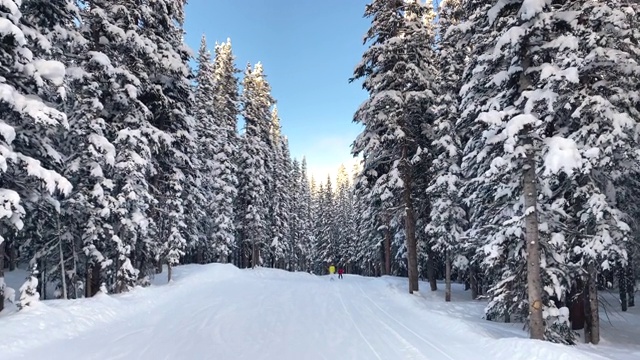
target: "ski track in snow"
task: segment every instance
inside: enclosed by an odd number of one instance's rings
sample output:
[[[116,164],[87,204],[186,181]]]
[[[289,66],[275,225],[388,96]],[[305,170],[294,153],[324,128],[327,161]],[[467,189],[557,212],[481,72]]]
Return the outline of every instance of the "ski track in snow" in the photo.
[[[356,323],[351,313],[346,306],[339,290],[338,291],[338,296],[345,313],[349,318],[351,323],[357,331],[360,337],[365,341],[369,348],[378,359],[383,359],[380,355],[371,344],[367,339],[367,338],[362,332],[359,325]]]
[[[36,360],[57,358],[114,360],[119,359],[306,359],[357,360],[382,359],[451,360],[534,359],[564,360],[603,358],[574,348],[519,338],[504,338],[510,333],[502,328],[500,338],[493,335],[492,325],[480,329],[467,313],[478,303],[436,303],[429,293],[411,295],[401,292],[407,280],[391,278],[381,279],[347,276],[342,280],[329,281],[328,277],[266,269],[239,270],[229,265],[180,267],[176,269],[176,281],[166,285],[137,290],[132,293],[86,300],[48,302],[33,309],[0,319],[0,324],[18,330],[14,333],[0,329],[0,350],[3,360],[22,359]],[[451,317],[455,313],[463,314],[458,317]]]
[[[358,283],[357,286],[364,297],[382,312],[386,316],[392,321],[396,323],[400,326],[405,329],[419,339],[438,352],[443,355],[443,358],[454,360],[453,358],[443,351],[437,346],[431,342],[427,340],[396,319],[381,307],[374,301],[371,298],[362,288]],[[387,327],[390,329],[392,328],[386,322]]]

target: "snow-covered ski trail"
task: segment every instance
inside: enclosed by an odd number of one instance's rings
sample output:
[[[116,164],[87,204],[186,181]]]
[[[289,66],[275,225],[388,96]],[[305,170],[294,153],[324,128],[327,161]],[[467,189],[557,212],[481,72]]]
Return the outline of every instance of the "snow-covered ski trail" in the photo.
[[[432,342],[428,340],[423,337],[401,322],[396,319],[379,305],[363,290],[361,285],[356,283],[356,285],[362,294],[365,299],[366,299],[378,309],[389,320],[383,322],[387,327],[393,331],[388,322],[390,321],[398,325],[432,348],[438,353],[442,355],[444,359],[455,360],[439,347]],[[396,334],[398,333],[394,331]]]
[[[395,303],[394,298],[395,294],[375,280],[357,277],[347,277],[347,281],[338,284],[342,298],[348,298],[349,310],[353,317],[359,317],[364,336],[372,343],[379,348],[378,352],[383,354],[382,359],[424,359],[433,360],[484,359],[482,352],[478,353],[478,347],[482,348],[483,344],[477,342],[476,347],[457,346],[450,341],[460,339],[459,344],[469,344],[466,334],[460,333],[460,329],[442,324],[441,315],[436,315],[433,319],[428,311],[421,314],[422,310],[415,307],[410,303]],[[446,341],[441,340],[446,334]],[[442,347],[444,346],[452,348],[451,350]]]
[[[72,301],[53,301],[2,319],[4,325],[16,332],[0,331],[0,352],[3,360],[69,358],[109,360],[124,359],[156,360],[161,359],[197,359],[358,360],[454,360],[533,359],[556,360],[599,359],[599,357],[572,348],[521,338],[496,338],[475,322],[447,311],[467,311],[474,307],[456,309],[456,305],[442,303],[441,299],[427,299],[431,293],[409,295],[403,291],[405,280],[393,278],[374,279],[347,275],[344,279],[331,281],[328,277],[266,269],[240,270],[228,265],[178,267],[174,283],[135,291],[127,294]]]
[[[380,355],[368,340],[366,336],[363,333],[359,326],[354,319],[347,307],[338,289],[338,296],[343,309],[344,309],[346,315],[349,319],[351,323],[357,331],[361,339],[367,344],[369,348],[376,358],[382,360],[382,358]]]

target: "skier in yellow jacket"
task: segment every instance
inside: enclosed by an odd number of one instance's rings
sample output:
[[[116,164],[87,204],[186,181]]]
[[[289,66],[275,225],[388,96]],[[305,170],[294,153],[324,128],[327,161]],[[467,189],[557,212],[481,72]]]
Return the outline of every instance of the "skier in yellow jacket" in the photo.
[[[336,269],[334,265],[332,263],[329,268],[330,279],[333,280],[333,276],[335,273]]]

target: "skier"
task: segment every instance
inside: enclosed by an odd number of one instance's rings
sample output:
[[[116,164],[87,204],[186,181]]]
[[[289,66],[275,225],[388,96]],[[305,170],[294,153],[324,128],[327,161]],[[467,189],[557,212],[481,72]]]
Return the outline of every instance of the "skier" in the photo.
[[[343,279],[343,276],[344,270],[341,266],[338,270],[338,277],[339,279]]]
[[[330,280],[334,280],[333,276],[336,270],[335,266],[332,263],[329,268]]]

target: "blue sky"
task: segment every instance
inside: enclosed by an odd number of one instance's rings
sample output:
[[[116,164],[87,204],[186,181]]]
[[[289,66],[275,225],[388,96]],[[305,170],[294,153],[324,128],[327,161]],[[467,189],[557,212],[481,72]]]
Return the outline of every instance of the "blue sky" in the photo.
[[[231,39],[238,67],[243,70],[248,62],[262,62],[276,100],[284,132],[289,138],[292,156],[299,159],[305,155],[313,174],[324,179],[329,172],[335,173],[342,162],[350,169],[354,161],[350,153],[350,145],[360,131],[360,126],[352,122],[353,114],[367,96],[359,83],[347,82],[366,47],[362,46],[362,39],[369,26],[369,20],[362,17],[367,0],[189,0],[186,10],[186,41],[195,52],[199,47],[201,34],[206,34],[211,51],[215,42]]]

